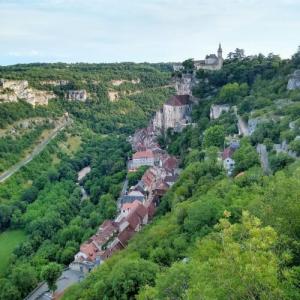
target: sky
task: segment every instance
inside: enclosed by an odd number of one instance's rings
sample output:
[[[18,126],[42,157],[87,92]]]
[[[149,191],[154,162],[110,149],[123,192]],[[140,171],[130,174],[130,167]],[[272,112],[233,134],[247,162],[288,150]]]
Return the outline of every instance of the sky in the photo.
[[[159,62],[182,61],[188,58],[203,59],[206,54],[215,53],[221,41],[224,56],[236,48],[244,48],[247,55],[262,53],[266,55],[271,52],[287,59],[295,52],[300,44],[300,0],[10,0],[0,0],[0,65],[35,62],[120,62],[124,61],[143,62]]]

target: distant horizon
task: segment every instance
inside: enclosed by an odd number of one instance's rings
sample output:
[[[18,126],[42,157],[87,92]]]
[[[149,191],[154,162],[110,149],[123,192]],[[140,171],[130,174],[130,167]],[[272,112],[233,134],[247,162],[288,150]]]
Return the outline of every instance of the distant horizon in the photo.
[[[124,62],[143,63],[157,63],[180,62],[188,58],[203,59],[207,54],[216,53],[220,41],[222,45],[224,58],[236,48],[244,49],[246,55],[253,55],[274,53],[284,59],[290,58],[297,50],[300,40],[296,29],[300,27],[300,0],[247,0],[228,0],[224,1],[216,0],[110,0],[0,0],[0,66],[34,63],[120,63]]]

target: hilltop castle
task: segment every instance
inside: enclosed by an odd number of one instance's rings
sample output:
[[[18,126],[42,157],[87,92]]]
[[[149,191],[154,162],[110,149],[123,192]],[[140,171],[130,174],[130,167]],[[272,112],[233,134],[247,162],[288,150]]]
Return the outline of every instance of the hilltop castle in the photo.
[[[223,65],[222,48],[220,43],[217,52],[217,56],[216,54],[212,54],[206,55],[205,59],[203,60],[195,60],[194,62],[194,66],[196,70],[202,69],[205,70],[220,70],[222,67]],[[184,68],[182,64],[175,63],[177,64],[173,64],[173,70],[175,71],[179,71],[183,69]]]

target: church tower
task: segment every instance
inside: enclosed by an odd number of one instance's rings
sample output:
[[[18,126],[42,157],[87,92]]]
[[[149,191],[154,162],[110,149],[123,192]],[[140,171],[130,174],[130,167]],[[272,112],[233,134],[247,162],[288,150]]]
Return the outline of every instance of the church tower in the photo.
[[[219,43],[219,47],[217,53],[218,54],[218,58],[223,60],[222,54],[222,50],[221,43]]]
[[[222,43],[219,43],[219,47],[217,53],[218,57],[218,61],[219,69],[221,69],[223,65],[222,49],[221,44]]]

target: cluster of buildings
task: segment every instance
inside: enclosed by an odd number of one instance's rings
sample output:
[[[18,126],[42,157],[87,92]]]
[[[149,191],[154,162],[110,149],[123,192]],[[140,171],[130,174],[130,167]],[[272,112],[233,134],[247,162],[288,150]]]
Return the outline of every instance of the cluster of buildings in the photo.
[[[212,54],[206,55],[205,59],[203,60],[195,60],[194,62],[194,66],[196,70],[201,70],[199,69],[206,70],[219,70],[222,68],[223,64],[223,60],[222,53],[223,51],[221,45],[220,43],[217,52],[217,54]],[[174,65],[173,63],[173,70],[176,71],[180,71],[184,69],[183,65],[179,63],[175,63]]]
[[[170,155],[160,148],[156,140],[157,135],[153,128],[153,120],[148,127],[137,131],[130,139],[134,153],[128,164],[128,172],[135,172],[140,166],[149,166],[139,181],[135,185],[125,189],[121,195],[119,201],[119,213],[114,220],[105,220],[94,235],[80,246],[80,251],[75,255],[74,260],[70,265],[70,269],[82,272],[88,272],[96,266],[102,263],[116,252],[126,247],[129,241],[135,233],[139,231],[153,218],[156,208],[160,202],[161,198],[174,183],[177,179],[179,174],[178,161],[176,157]],[[184,99],[184,105],[186,105],[188,99]]]

